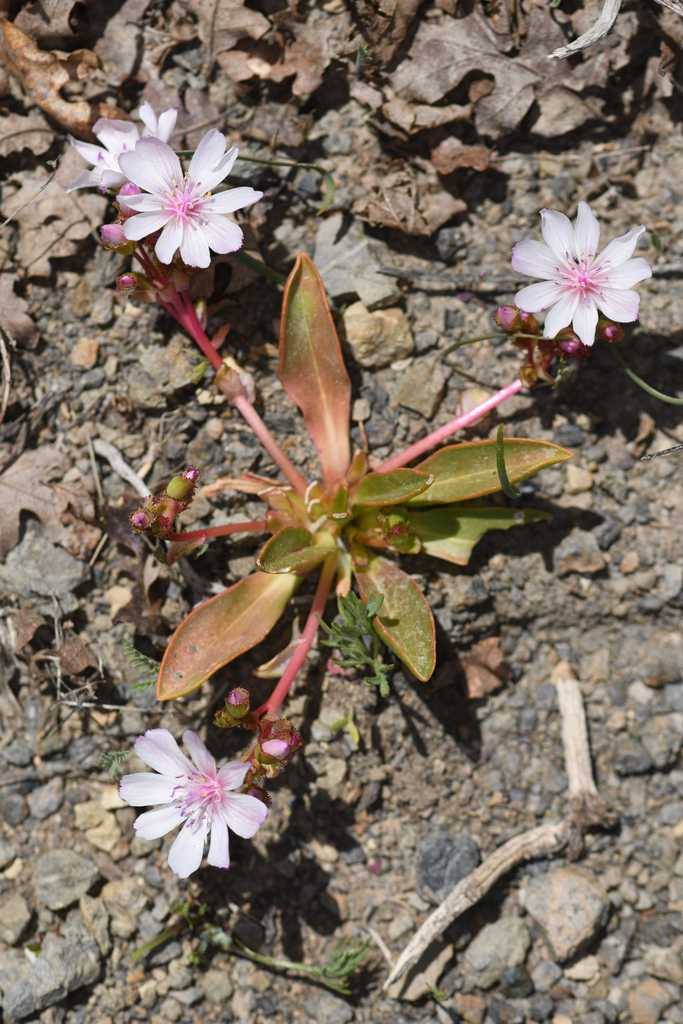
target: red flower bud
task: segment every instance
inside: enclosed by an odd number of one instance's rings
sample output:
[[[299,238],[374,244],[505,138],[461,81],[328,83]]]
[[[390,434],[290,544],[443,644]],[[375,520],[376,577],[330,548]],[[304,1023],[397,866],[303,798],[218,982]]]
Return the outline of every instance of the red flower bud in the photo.
[[[621,342],[625,335],[623,327],[620,324],[602,317],[597,323],[596,332],[601,339],[612,344]]]

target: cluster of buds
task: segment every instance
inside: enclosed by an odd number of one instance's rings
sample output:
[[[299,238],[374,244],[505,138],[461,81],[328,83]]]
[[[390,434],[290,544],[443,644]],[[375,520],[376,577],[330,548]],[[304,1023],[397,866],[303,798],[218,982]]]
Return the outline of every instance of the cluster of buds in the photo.
[[[168,485],[166,491],[159,495],[151,495],[128,516],[134,530],[139,533],[146,533],[161,540],[173,533],[175,519],[190,506],[194,497],[195,490],[200,478],[200,472],[194,467],[188,467],[182,474],[173,478]]]
[[[552,339],[543,336],[541,328],[533,314],[524,311],[513,305],[500,307],[493,316],[496,324],[509,335],[514,345],[527,353],[527,362],[518,373],[525,387],[531,387],[540,379],[555,383],[547,371],[550,364],[556,355],[562,360],[569,358],[580,360],[588,358],[591,354],[591,349],[583,343],[577,333],[570,327],[565,327]],[[602,317],[596,327],[596,335],[610,344],[619,343],[625,337],[622,325]]]
[[[293,753],[302,743],[299,733],[289,720],[269,715],[261,716],[250,710],[250,694],[245,688],[239,687],[232,690],[225,700],[225,707],[216,713],[213,724],[223,728],[244,727],[255,733],[255,738],[244,759],[250,760],[251,767],[245,782],[250,786],[262,780],[273,779],[280,775],[288,763]]]

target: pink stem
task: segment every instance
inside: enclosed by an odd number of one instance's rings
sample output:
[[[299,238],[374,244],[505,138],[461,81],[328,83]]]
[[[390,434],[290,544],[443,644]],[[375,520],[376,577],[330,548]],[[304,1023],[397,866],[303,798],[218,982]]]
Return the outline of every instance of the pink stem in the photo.
[[[279,446],[261,418],[245,395],[238,395],[230,400],[241,414],[273,460],[279,467],[292,485],[301,495],[305,494],[308,486],[306,480]]]
[[[185,307],[185,316],[184,321],[180,321],[196,342],[204,354],[216,370],[220,369],[223,365],[223,360],[210,341],[198,321],[195,310],[188,292],[184,292],[181,297]]]
[[[377,468],[376,472],[388,472],[406,465],[409,462],[460,429],[469,425],[521,390],[523,386],[521,380],[518,378],[511,383],[468,412],[454,419],[383,463]]]
[[[317,615],[322,615],[331,587],[336,567],[336,554],[325,559],[311,609],[298,646],[290,662],[270,697],[266,703],[257,709],[255,713],[276,715],[309,651],[319,626]]]
[[[267,525],[265,521],[258,522],[247,522],[224,525],[192,532],[174,533],[167,535],[165,539],[172,541],[191,541],[206,538],[226,535],[243,532],[263,532],[267,531]]]

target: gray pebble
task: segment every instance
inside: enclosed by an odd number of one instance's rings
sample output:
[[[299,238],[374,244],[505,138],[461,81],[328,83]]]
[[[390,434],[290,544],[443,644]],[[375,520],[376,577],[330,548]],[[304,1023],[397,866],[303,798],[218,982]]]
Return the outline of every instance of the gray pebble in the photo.
[[[480,859],[478,847],[474,840],[465,833],[440,829],[429,833],[419,841],[416,851],[416,858],[418,875],[422,884],[430,889],[439,901],[443,900],[456,884],[469,874],[479,863]]]
[[[3,870],[14,861],[17,855],[13,846],[0,838],[0,870]]]
[[[614,756],[614,768],[620,775],[635,775],[645,773],[653,767],[653,760],[648,750],[636,738],[623,734],[617,739]]]
[[[35,789],[28,797],[29,807],[32,815],[39,820],[43,820],[58,811],[64,799],[63,782],[61,778],[55,777],[46,784]]]
[[[25,798],[17,793],[8,793],[2,799],[0,805],[4,821],[9,825],[14,827],[22,822],[28,815],[28,809]]]
[[[484,927],[466,949],[462,962],[462,969],[467,985],[487,989],[502,979],[507,968],[514,967],[523,963],[530,943],[529,930],[520,917],[509,916],[501,919]]]
[[[327,992],[322,991],[311,994],[306,998],[305,1007],[312,1024],[347,1024],[354,1019],[354,1015],[352,1007],[342,999]]]
[[[17,767],[25,767],[31,764],[33,755],[31,749],[24,741],[17,737],[2,751],[2,757],[10,764]]]
[[[99,876],[98,869],[92,861],[68,849],[59,849],[46,854],[36,862],[34,877],[34,887],[37,899],[52,910],[59,910],[68,907],[89,890]]]
[[[544,993],[548,991],[562,976],[563,972],[561,967],[553,961],[549,960],[543,960],[535,967],[531,973],[533,984],[537,992]]]

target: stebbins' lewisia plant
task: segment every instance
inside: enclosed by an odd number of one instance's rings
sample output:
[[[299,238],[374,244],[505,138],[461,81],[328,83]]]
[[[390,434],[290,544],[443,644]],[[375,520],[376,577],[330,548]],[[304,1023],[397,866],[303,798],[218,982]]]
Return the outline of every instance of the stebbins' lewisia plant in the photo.
[[[634,322],[638,317],[640,298],[632,286],[652,275],[651,265],[643,257],[631,258],[637,243],[646,230],[644,225],[636,226],[624,235],[613,240],[598,255],[600,224],[587,203],[580,201],[574,227],[563,213],[552,210],[541,210],[542,232],[546,244],[533,240],[523,240],[515,245],[512,252],[512,266],[517,272],[543,280],[539,283],[522,288],[515,296],[516,306],[530,314],[548,309],[544,329],[544,336],[553,340],[562,329],[571,325],[585,347],[593,345],[600,311],[610,320],[620,323]]]

